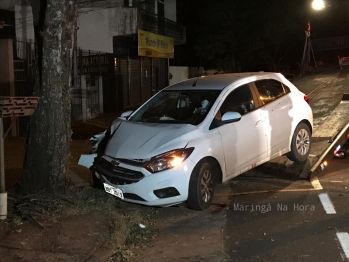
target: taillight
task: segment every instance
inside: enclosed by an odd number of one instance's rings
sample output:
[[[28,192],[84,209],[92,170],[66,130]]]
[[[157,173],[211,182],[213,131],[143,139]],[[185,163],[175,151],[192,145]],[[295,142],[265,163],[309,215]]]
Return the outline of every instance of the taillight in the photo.
[[[310,103],[308,95],[304,95],[304,99],[310,106]]]

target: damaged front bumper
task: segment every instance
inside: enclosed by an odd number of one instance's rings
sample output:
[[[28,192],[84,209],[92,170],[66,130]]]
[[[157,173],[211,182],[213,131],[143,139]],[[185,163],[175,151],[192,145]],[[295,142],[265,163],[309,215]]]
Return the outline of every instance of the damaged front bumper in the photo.
[[[82,154],[80,157],[79,162],[78,160],[78,165],[84,166],[85,167],[89,169],[92,168],[94,161],[95,157],[96,159],[97,154]]]
[[[96,157],[94,166],[95,176],[102,182],[122,191],[123,197],[123,201],[150,206],[168,206],[177,204],[186,201],[188,197],[188,187],[191,174],[194,167],[194,163],[188,159],[179,167],[152,174],[141,166],[135,166],[120,162],[120,164],[116,166],[112,166],[110,163],[112,159],[106,156],[103,157],[97,158]]]

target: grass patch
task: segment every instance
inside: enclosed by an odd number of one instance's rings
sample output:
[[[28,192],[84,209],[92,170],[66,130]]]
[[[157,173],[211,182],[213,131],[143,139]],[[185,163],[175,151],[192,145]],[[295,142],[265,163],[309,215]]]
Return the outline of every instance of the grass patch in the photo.
[[[29,221],[35,223],[43,228],[48,225],[53,225],[58,222],[67,217],[72,217],[95,212],[101,213],[103,217],[107,217],[109,231],[107,234],[108,244],[116,248],[114,254],[109,261],[128,261],[132,254],[132,248],[139,243],[143,243],[151,238],[154,234],[152,227],[155,223],[158,215],[159,209],[126,203],[119,200],[102,190],[89,187],[83,188],[71,188],[63,195],[51,196],[53,195],[37,194],[28,196],[16,195],[16,192],[9,191],[9,203],[7,223],[12,224],[14,229],[16,226]]]
[[[122,246],[117,246],[113,255],[109,258],[108,262],[127,262],[133,255],[132,251],[134,247],[138,244],[147,242],[154,237],[156,232],[153,228],[153,226],[156,222],[160,209],[156,208],[148,208],[148,212],[145,213],[143,209],[140,213],[130,213],[125,216],[125,220],[122,221],[126,223],[124,228],[127,232],[125,240],[125,244]],[[117,226],[121,225],[117,225],[114,229],[114,231],[117,235],[119,231],[120,232]]]

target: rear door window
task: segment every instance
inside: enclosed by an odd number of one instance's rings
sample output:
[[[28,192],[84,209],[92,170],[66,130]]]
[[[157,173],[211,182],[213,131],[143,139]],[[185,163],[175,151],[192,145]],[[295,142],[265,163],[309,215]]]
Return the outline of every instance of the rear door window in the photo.
[[[255,82],[259,95],[259,98],[264,105],[269,103],[272,102],[280,97],[284,96],[286,94],[290,93],[290,91],[289,87],[278,81],[273,79],[267,79],[263,80],[259,80]]]

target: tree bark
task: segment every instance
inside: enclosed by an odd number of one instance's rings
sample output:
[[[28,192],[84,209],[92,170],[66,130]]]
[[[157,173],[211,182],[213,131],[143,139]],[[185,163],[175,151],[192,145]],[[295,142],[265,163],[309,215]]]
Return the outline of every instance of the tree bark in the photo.
[[[39,40],[37,43],[38,53],[42,55],[37,64],[39,73],[35,86],[36,93],[40,98],[35,114],[31,118],[26,144],[26,154],[24,162],[24,170],[21,179],[21,187],[25,193],[34,193],[40,191],[45,191],[51,193],[60,193],[64,191],[65,187],[65,179],[69,164],[71,129],[71,112],[70,95],[71,81],[72,53],[74,41],[74,27],[76,19],[76,0],[41,0],[39,5],[33,3],[38,1],[32,1],[33,14],[44,19],[34,19],[37,24],[37,28],[42,29],[40,33],[42,40],[42,53]]]

